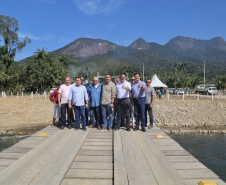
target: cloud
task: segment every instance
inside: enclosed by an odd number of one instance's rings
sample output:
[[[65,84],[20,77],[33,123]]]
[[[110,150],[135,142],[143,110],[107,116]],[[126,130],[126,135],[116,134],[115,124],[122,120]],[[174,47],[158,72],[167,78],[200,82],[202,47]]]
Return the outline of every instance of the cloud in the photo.
[[[46,5],[51,5],[56,4],[56,0],[34,0],[32,1],[48,4]]]
[[[73,0],[78,9],[84,13],[90,15],[94,15],[104,13],[108,13],[112,12],[120,7],[123,3],[123,1],[121,0]]]
[[[52,40],[56,38],[58,36],[55,34],[45,34],[41,36],[34,36],[33,34],[29,33],[25,34],[20,32],[18,34],[19,39],[20,38],[28,37],[32,40],[38,40],[36,41],[45,40]]]
[[[31,40],[41,40],[41,37],[37,37],[31,34],[26,34],[18,32],[18,37],[21,38],[29,37]]]

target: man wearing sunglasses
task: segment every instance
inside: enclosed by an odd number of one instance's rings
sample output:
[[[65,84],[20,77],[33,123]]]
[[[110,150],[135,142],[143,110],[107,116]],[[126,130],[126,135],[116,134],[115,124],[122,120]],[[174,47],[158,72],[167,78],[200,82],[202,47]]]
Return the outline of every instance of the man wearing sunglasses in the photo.
[[[152,110],[154,101],[155,100],[155,96],[156,94],[154,89],[151,85],[151,80],[149,77],[146,82],[147,86],[147,89],[145,91],[146,96],[145,99],[145,126],[147,126],[147,111],[149,115],[150,126],[149,124],[148,129],[149,129],[153,128],[153,124],[154,120],[153,119],[153,114]]]

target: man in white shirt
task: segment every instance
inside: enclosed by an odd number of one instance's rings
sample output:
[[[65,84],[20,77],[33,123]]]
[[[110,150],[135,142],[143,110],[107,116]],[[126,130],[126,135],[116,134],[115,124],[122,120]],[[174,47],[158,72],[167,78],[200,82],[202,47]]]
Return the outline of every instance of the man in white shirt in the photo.
[[[129,99],[129,93],[131,89],[131,85],[130,83],[126,81],[126,75],[127,74],[123,73],[121,75],[121,81],[117,83],[116,88],[116,92],[117,98],[116,102],[117,106],[117,124],[116,122],[114,130],[118,130],[120,129],[121,121],[122,111],[123,109],[126,116],[126,123],[127,131],[130,131],[130,121],[129,108],[130,104]]]
[[[58,104],[61,109],[61,125],[62,123],[61,129],[64,129],[66,125],[66,109],[67,111],[67,115],[68,129],[69,129],[73,128],[71,126],[71,110],[68,105],[68,98],[71,86],[70,81],[70,77],[66,77],[65,80],[65,84],[61,85],[58,92]]]

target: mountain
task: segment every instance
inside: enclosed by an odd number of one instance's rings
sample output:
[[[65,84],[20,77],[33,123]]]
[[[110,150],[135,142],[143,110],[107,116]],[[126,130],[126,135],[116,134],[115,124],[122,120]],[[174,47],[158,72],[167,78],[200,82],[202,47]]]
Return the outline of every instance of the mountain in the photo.
[[[67,54],[72,58],[88,57],[98,55],[102,55],[108,52],[109,51],[113,50],[117,47],[118,47],[117,45],[111,42],[105,40],[99,39],[81,38],[79,38],[73,42],[57,50],[53,51],[53,53],[55,53],[58,55]]]
[[[144,39],[140,38],[138,39],[132,43],[129,47],[132,48],[142,50],[146,50],[150,48],[149,43],[147,43]]]
[[[178,37],[171,39],[165,46],[185,56],[190,56],[206,60],[211,60],[218,63],[225,63],[226,55],[226,42],[223,38],[219,37],[216,37],[210,40],[203,40],[185,37],[178,36]]]

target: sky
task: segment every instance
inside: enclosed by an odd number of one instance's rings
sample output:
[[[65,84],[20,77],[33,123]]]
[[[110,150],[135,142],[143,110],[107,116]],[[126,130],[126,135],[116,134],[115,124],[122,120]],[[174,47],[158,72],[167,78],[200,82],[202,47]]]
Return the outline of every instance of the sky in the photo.
[[[26,46],[22,51],[16,55],[15,60],[18,61],[32,55],[39,47],[51,52],[68,44],[79,38],[85,38],[102,39],[110,41],[118,45],[127,46],[137,39],[142,38],[148,42],[155,42],[162,45],[167,43],[171,39],[177,36],[191,37],[197,39],[208,40],[218,36],[226,39],[226,0],[0,0],[0,14],[16,18],[19,23],[19,30],[18,32],[21,42],[26,35],[31,39],[31,43]]]

